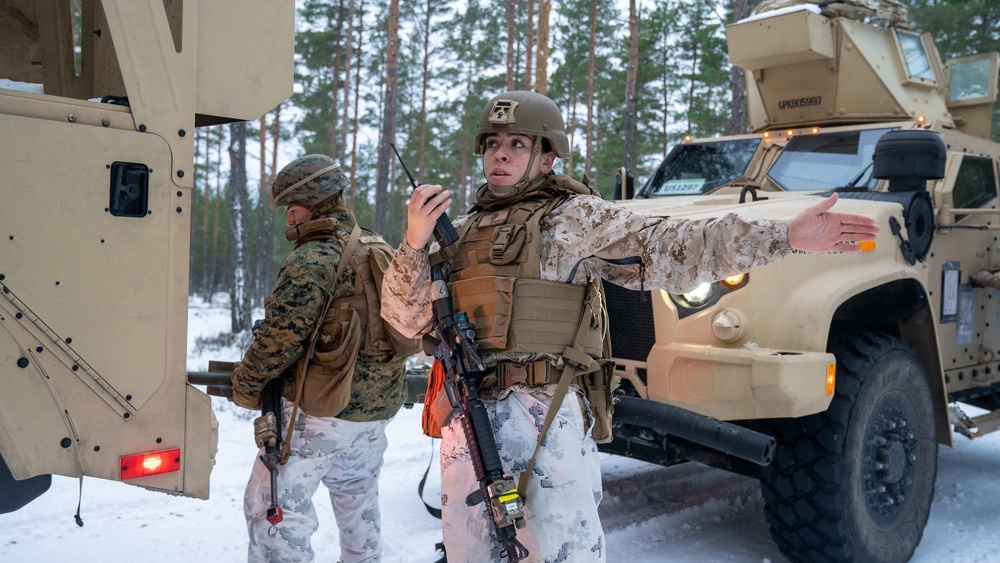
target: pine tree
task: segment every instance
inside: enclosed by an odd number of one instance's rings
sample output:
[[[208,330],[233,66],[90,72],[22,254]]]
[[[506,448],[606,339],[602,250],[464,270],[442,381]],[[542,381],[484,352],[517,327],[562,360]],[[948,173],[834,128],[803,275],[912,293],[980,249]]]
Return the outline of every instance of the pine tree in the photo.
[[[635,153],[636,93],[636,87],[639,58],[639,35],[637,21],[637,11],[636,0],[630,0],[629,7],[629,45],[628,68],[626,79],[625,96],[626,102],[624,139],[621,166],[632,169],[636,159]]]
[[[391,160],[394,156],[390,145],[395,144],[396,136],[398,101],[397,82],[399,69],[399,0],[391,0],[387,25],[388,37],[386,52],[385,88],[380,139],[378,149],[378,161],[376,183],[375,220],[374,228],[388,240],[398,240],[400,233],[398,226],[391,222],[393,208],[392,187],[390,183]]]
[[[1000,51],[1000,2],[976,0],[910,0],[909,5],[909,19],[914,28],[922,32],[929,32],[934,39],[941,58],[945,61],[962,56]],[[996,142],[1000,142],[1000,103],[994,103],[992,119],[991,139]]]
[[[229,192],[230,217],[231,255],[231,270],[232,274],[230,290],[231,316],[231,332],[236,333],[249,330],[251,322],[251,313],[248,259],[249,255],[248,208],[246,163],[247,122],[240,121],[229,125],[230,133],[229,155],[230,159]]]

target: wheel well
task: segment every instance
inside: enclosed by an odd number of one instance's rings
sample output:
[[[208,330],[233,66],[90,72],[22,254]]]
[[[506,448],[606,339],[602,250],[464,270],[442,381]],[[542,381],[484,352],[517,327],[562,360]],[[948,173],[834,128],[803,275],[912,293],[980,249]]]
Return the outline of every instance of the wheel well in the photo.
[[[834,314],[827,346],[837,335],[865,330],[874,330],[900,337],[916,351],[924,365],[934,397],[938,442],[951,447],[952,436],[947,414],[947,394],[943,378],[937,344],[936,328],[926,292],[916,279],[900,279],[862,292],[845,301]]]

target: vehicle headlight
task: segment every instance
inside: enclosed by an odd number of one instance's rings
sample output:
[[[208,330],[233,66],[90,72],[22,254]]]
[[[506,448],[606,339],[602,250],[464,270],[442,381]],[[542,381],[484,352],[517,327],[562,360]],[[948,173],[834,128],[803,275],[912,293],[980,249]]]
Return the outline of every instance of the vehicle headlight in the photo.
[[[678,301],[680,305],[690,308],[700,308],[711,302],[716,292],[716,284],[707,283],[703,283],[691,291],[675,296],[675,301]]]
[[[721,281],[713,283],[703,283],[691,291],[680,294],[669,294],[672,301],[677,305],[679,318],[683,318],[693,314],[714,304],[726,294],[745,286],[749,280],[749,275],[740,273],[730,276]]]

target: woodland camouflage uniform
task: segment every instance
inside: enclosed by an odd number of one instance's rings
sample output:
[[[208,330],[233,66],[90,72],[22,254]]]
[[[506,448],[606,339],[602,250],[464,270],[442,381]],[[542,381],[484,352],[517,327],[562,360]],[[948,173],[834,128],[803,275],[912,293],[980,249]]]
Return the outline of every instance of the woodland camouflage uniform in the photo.
[[[294,424],[289,461],[279,467],[278,503],[285,515],[272,538],[265,515],[271,496],[268,470],[259,460],[255,463],[244,499],[250,537],[248,556],[249,561],[310,561],[314,558],[309,538],[319,527],[311,499],[320,482],[328,487],[340,531],[341,562],[379,561],[381,553],[378,477],[386,444],[385,427],[401,406],[405,397],[404,358],[389,360],[385,357],[359,357],[354,370],[348,405],[335,417],[318,417],[299,411]],[[333,282],[345,243],[355,224],[354,216],[344,208],[340,194],[348,180],[337,166],[283,194],[281,190],[300,182],[335,163],[325,156],[313,155],[295,160],[280,172],[271,191],[275,208],[297,203],[313,211],[313,219],[332,218],[337,222],[330,227],[302,234],[292,228],[287,236],[297,243],[281,265],[274,291],[265,299],[265,318],[254,328],[252,344],[233,374],[235,402],[247,408],[259,408],[260,392],[269,380],[283,377],[283,428],[286,428],[295,396],[295,368],[305,351],[332,288],[336,297],[355,295],[354,274],[349,261],[340,278]],[[378,236],[364,230],[360,240]]]
[[[597,277],[633,290],[660,288],[675,293],[689,291],[703,281],[711,281],[780,259],[791,251],[787,241],[787,221],[764,220],[748,221],[732,214],[717,219],[687,220],[640,216],[599,196],[572,194],[540,220],[540,279],[582,285]],[[599,459],[592,431],[590,405],[574,384],[577,400],[564,400],[542,444],[525,493],[525,528],[518,531],[518,538],[530,552],[530,562],[578,562],[605,561],[607,554],[597,508],[602,496]],[[464,500],[477,486],[460,420],[457,416],[443,431],[441,452],[443,533],[449,562],[500,561],[483,503],[469,508]],[[528,465],[557,385],[553,383],[537,386],[515,384],[504,389],[485,389],[480,392],[491,418],[505,472],[516,478]],[[403,240],[383,283],[382,316],[406,336],[428,333],[433,319],[428,250],[412,248]],[[503,361],[527,362],[544,359],[561,368],[564,362],[558,354],[483,351],[482,356],[487,368]],[[574,180],[550,175],[529,180],[520,190],[521,195]],[[503,209],[502,203],[456,219],[456,229],[481,214]],[[564,137],[549,139],[560,157],[569,149]],[[494,97],[516,97],[526,105],[536,94],[517,92]],[[476,192],[479,204],[490,198],[488,183]],[[556,123],[536,130],[562,132],[561,116]],[[536,145],[543,134],[534,133]],[[578,184],[578,192],[591,191]],[[429,252],[438,250],[435,242]]]

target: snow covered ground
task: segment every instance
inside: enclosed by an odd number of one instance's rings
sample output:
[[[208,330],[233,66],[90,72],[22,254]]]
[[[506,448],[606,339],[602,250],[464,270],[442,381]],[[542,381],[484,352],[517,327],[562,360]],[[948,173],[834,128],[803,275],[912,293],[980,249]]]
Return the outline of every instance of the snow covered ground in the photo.
[[[248,413],[222,401],[214,403],[220,424],[219,451],[208,501],[169,496],[114,482],[86,479],[83,484],[82,529],[73,521],[78,495],[79,480],[55,476],[50,491],[17,513],[0,515],[0,561],[7,563],[141,561],[145,563],[174,562],[233,562],[245,560],[245,527],[242,512],[242,493],[256,452]],[[667,468],[606,455],[602,463],[606,493],[601,507],[610,562],[785,562],[769,536],[756,481],[691,463]],[[941,449],[935,497],[929,523],[913,562],[1000,562],[1000,479],[995,478],[1000,462],[1000,437],[994,434],[971,442],[959,436],[954,449]],[[432,456],[431,441],[420,434],[419,410],[403,410],[388,427],[389,447],[380,481],[385,562],[429,563],[437,560],[433,545],[441,539],[439,523],[426,512],[416,492],[418,482]],[[228,311],[193,299],[190,310],[189,370],[206,369],[208,359],[237,360],[241,354],[235,346],[208,351],[196,345],[197,336],[214,336],[228,328]],[[322,486],[315,499],[322,524],[313,539],[320,563],[335,563],[339,551],[332,511]],[[436,504],[436,459],[425,497]]]

